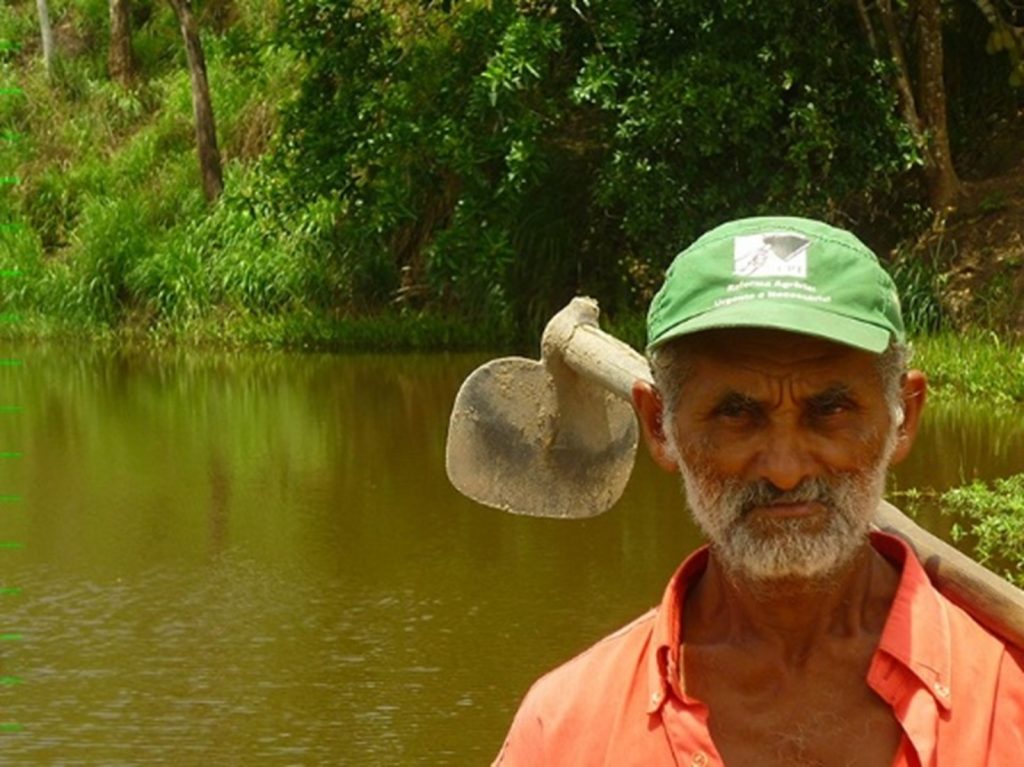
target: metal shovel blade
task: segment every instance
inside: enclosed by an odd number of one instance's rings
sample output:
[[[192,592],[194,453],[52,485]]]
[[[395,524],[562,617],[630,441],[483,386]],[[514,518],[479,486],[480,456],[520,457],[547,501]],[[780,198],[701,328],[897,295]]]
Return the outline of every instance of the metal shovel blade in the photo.
[[[554,374],[541,362],[515,357],[496,359],[476,369],[464,382],[457,395],[450,420],[446,452],[446,469],[450,480],[461,493],[483,504],[522,515],[561,518],[585,518],[608,510],[621,496],[633,467],[638,435],[637,424],[630,404],[560,365]]]

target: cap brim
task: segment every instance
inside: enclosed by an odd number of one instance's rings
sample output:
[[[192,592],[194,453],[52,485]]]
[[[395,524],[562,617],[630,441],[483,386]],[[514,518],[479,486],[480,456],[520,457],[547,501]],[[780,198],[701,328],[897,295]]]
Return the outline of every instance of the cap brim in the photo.
[[[767,306],[760,303],[756,308],[740,304],[714,309],[675,325],[648,345],[648,349],[652,349],[672,339],[706,330],[728,328],[771,328],[818,337],[874,353],[881,353],[890,345],[891,335],[888,329],[853,318],[818,309],[812,306],[792,305],[779,305]]]

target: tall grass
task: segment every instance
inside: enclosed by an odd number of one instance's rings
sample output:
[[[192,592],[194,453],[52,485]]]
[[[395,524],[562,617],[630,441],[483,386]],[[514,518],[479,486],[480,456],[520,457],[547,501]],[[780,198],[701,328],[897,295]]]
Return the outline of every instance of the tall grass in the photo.
[[[905,326],[911,335],[917,335],[937,333],[949,327],[949,319],[943,306],[941,297],[946,278],[939,253],[934,252],[929,254],[903,254],[887,267],[894,281],[901,299],[901,306]]]
[[[930,387],[937,396],[963,396],[988,400],[996,403],[1011,404],[1024,403],[1024,344],[1004,338],[993,332],[976,331],[968,333],[955,333],[950,331],[931,336],[920,336],[914,340],[915,355],[913,365],[928,373]]]

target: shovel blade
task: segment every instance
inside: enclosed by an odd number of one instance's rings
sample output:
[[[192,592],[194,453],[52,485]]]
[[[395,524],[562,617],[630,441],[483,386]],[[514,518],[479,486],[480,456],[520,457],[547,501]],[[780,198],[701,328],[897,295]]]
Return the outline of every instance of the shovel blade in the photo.
[[[586,518],[606,511],[620,498],[632,470],[639,433],[631,406],[604,389],[564,369],[559,372],[557,384],[551,372],[539,361],[510,357],[487,362],[468,377],[458,392],[450,420],[446,451],[446,468],[450,481],[463,494],[480,503],[512,513],[553,518]]]

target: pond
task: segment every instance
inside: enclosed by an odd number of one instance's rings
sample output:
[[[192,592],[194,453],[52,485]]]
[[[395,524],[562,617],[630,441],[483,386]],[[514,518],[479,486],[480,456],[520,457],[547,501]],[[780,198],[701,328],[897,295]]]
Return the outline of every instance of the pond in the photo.
[[[485,356],[343,356],[272,353],[161,353],[54,347],[13,350],[23,365],[0,368],[0,524],[0,541],[22,547],[0,549],[1,660],[0,721],[19,723],[22,731],[1,733],[4,764],[203,765],[468,765],[489,763],[526,688],[539,674],[653,605],[678,562],[699,543],[673,477],[661,474],[643,454],[621,502],[608,514],[583,522],[524,519],[480,507],[456,494],[444,474],[444,441],[450,405],[460,382]],[[937,488],[1024,471],[1024,420],[963,402],[932,407],[915,454],[895,474],[897,486]],[[933,516],[925,524],[944,535],[950,522]]]

